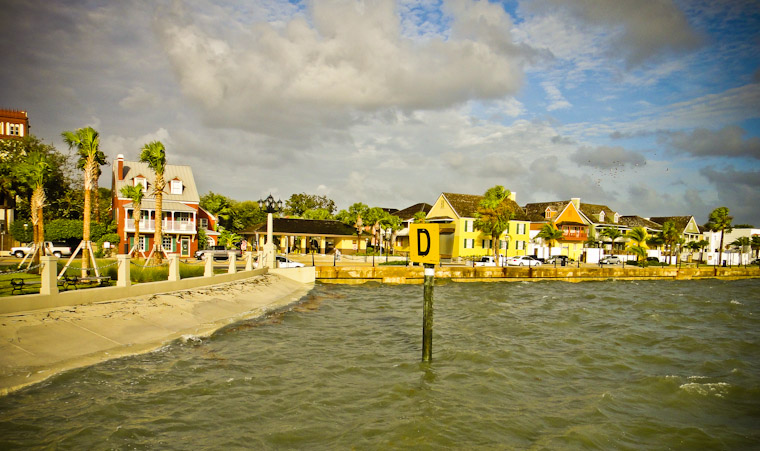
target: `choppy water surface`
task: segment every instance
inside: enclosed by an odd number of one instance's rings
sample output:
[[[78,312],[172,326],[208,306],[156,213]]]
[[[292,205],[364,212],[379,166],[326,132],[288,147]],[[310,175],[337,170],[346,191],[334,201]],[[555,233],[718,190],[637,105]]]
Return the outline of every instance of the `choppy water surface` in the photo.
[[[126,358],[63,374],[45,383],[0,399],[0,448],[43,447],[66,449],[377,449],[400,448],[433,449],[743,449],[760,448],[760,281],[608,282],[571,284],[559,282],[438,285],[435,289],[434,362],[421,364],[422,286],[317,286],[303,303],[289,311],[228,328],[205,340],[191,339],[146,355]]]

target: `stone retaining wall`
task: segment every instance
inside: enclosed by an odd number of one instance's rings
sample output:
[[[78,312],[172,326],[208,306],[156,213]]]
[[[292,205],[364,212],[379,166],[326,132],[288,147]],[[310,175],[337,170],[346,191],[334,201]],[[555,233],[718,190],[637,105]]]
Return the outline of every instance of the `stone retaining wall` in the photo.
[[[436,279],[448,279],[455,282],[484,282],[558,280],[574,282],[611,279],[632,280],[658,279],[667,280],[681,280],[712,278],[729,279],[760,278],[760,267],[733,267],[729,268],[705,266],[699,268],[653,267],[646,268],[632,267],[557,267],[547,266],[526,268],[518,267],[455,267],[436,267],[435,274]],[[316,269],[316,279],[322,283],[359,284],[371,281],[400,284],[421,284],[424,280],[423,267],[401,267],[385,266],[381,267],[319,266]]]

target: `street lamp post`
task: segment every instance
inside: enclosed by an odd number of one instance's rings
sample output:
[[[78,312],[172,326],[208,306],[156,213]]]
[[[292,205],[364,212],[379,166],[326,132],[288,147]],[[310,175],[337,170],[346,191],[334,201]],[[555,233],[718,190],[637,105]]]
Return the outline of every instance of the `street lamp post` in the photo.
[[[389,226],[386,230],[386,235],[388,243],[387,247],[386,248],[386,261],[387,263],[390,254],[390,250],[392,243],[392,230]]]
[[[261,267],[268,266],[275,267],[274,251],[274,247],[272,234],[273,230],[273,213],[278,212],[282,210],[283,204],[281,200],[275,201],[271,193],[266,199],[258,201],[259,208],[263,211],[267,213],[267,240],[263,248],[263,254],[260,258],[261,262]]]

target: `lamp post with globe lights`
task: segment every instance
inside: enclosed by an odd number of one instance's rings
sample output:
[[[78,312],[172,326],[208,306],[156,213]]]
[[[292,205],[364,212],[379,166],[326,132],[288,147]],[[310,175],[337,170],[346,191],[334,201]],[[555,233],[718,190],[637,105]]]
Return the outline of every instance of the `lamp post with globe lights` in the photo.
[[[267,213],[267,239],[265,244],[263,247],[263,254],[260,258],[261,267],[268,266],[275,267],[274,251],[274,247],[272,234],[273,230],[273,213],[282,211],[283,205],[282,201],[280,200],[275,201],[271,194],[265,199],[260,199],[258,202],[259,208],[263,211]]]

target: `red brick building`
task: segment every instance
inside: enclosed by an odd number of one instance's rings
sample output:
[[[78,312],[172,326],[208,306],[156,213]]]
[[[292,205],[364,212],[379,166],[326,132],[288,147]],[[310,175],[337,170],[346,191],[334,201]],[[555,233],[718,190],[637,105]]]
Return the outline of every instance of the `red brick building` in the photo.
[[[163,248],[170,253],[178,253],[184,257],[192,256],[198,249],[198,229],[204,229],[209,239],[209,244],[215,244],[219,234],[213,231],[216,225],[216,218],[199,206],[199,196],[191,167],[178,165],[166,165],[164,176],[167,183],[162,202],[162,222]],[[140,250],[147,252],[152,249],[156,220],[156,204],[153,188],[154,173],[145,162],[133,161],[125,161],[123,155],[118,155],[113,165],[112,187],[113,191],[113,210],[117,226],[117,232],[121,238],[119,252],[127,252],[135,244],[135,224],[132,200],[122,196],[121,191],[123,186],[142,184],[145,190],[145,195],[141,204],[141,217],[139,225],[140,235],[139,240]]]
[[[23,111],[4,109],[0,109],[0,139],[19,138],[29,135],[29,124],[27,112]]]

